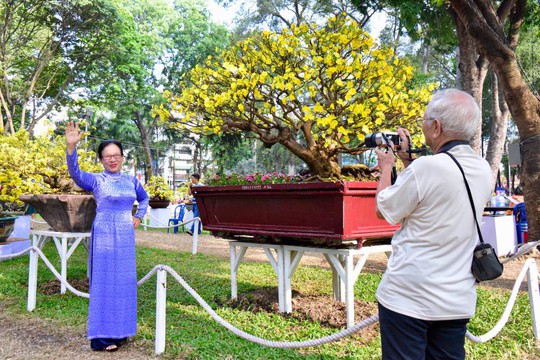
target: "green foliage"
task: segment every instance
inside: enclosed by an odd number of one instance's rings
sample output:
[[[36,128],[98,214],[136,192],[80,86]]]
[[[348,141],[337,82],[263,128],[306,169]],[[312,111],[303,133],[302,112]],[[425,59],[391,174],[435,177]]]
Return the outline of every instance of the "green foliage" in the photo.
[[[2,51],[0,58],[0,89],[3,105],[0,110],[3,114],[0,124],[0,131],[13,133],[21,128],[32,129],[38,120],[44,117],[57,106],[67,104],[70,100],[67,95],[70,91],[94,84],[96,79],[89,70],[102,68],[108,61],[108,57],[115,52],[116,46],[115,36],[116,12],[109,0],[88,1],[84,0],[61,1],[39,0],[13,0],[0,2],[0,17],[4,23],[0,44]],[[30,113],[30,104],[32,104],[35,112]]]
[[[207,182],[209,186],[210,185],[238,185],[261,184],[279,184],[284,183],[297,182],[301,181],[305,178],[300,175],[286,175],[281,173],[274,172],[265,174],[258,173],[246,175],[237,174],[235,173],[227,175],[222,175],[216,178],[211,179]]]
[[[540,24],[530,25],[521,32],[519,45],[516,50],[516,55],[522,70],[523,76],[531,88],[536,94],[540,94],[540,55],[538,49],[540,45]],[[540,19],[540,5],[537,4],[536,8],[537,18]]]
[[[201,0],[178,0],[174,1],[160,0],[115,0],[119,13],[119,21],[117,27],[118,51],[110,57],[110,65],[105,69],[95,69],[93,76],[101,78],[102,85],[91,89],[89,96],[91,101],[109,109],[115,121],[122,123],[134,123],[139,133],[136,141],[142,143],[144,158],[139,159],[141,164],[146,164],[146,177],[151,177],[153,160],[160,156],[149,147],[158,133],[168,138],[160,144],[159,148],[166,150],[177,140],[189,134],[171,134],[163,131],[158,119],[150,114],[151,107],[162,102],[160,88],[175,88],[183,74],[210,55],[215,55],[228,46],[228,34],[224,26],[213,24],[205,2]]]

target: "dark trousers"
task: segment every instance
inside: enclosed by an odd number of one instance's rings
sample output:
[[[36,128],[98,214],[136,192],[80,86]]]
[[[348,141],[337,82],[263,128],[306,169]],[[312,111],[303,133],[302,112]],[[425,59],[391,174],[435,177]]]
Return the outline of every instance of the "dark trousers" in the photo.
[[[195,202],[193,205],[193,217],[199,217],[200,215],[200,214],[197,206]],[[201,221],[199,221],[198,226],[198,230],[197,228],[198,234],[201,234],[202,226]],[[195,233],[195,222],[194,220],[191,224],[191,232],[194,233]]]
[[[413,360],[432,359],[465,359],[465,352],[464,345],[466,330],[466,325],[470,319],[465,319],[438,321],[429,321],[417,319],[394,312],[379,304],[379,316],[382,350],[382,360],[392,360],[403,359]]]

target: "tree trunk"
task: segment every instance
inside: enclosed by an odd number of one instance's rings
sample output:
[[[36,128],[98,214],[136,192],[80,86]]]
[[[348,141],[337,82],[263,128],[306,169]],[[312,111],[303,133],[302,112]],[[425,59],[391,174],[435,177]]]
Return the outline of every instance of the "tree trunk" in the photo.
[[[458,87],[472,95],[482,110],[483,96],[483,88],[488,69],[488,64],[485,58],[479,55],[476,50],[474,40],[465,27],[459,17],[451,10],[451,15],[455,23],[457,31],[459,45],[459,58],[458,67],[460,75],[458,77],[461,81]],[[481,144],[482,126],[481,122],[475,135],[471,140],[471,147],[479,154],[481,154]]]
[[[315,146],[305,148],[292,139],[279,142],[295,155],[305,162],[308,166],[311,174],[320,176],[322,178],[335,178],[337,179],[341,177],[341,169],[337,157],[334,157],[327,153],[326,149]]]
[[[478,52],[487,58],[498,77],[501,88],[513,118],[519,130],[522,159],[522,179],[529,229],[529,236],[531,240],[540,240],[540,150],[540,99],[534,95],[522,77],[515,53],[521,27],[527,4],[526,0],[502,1],[500,7],[510,7],[511,11],[503,9],[502,13],[509,13],[510,23],[503,27],[489,0],[468,1],[464,0],[450,0],[451,5],[458,15],[468,32],[474,39]],[[504,29],[508,30],[508,35],[504,34]]]
[[[153,161],[151,152],[150,147],[150,140],[152,135],[152,131],[147,131],[144,125],[143,120],[139,111],[134,111],[134,121],[141,135],[141,140],[143,144],[144,151],[146,160],[145,177],[147,181],[153,176],[154,172]]]
[[[494,73],[492,83],[492,106],[493,116],[489,141],[486,153],[486,159],[490,165],[492,172],[492,187],[494,190],[497,180],[497,176],[504,151],[504,146],[506,137],[509,114],[508,108],[503,96],[499,96],[500,94],[497,77]],[[509,185],[510,187],[510,180],[508,180]]]

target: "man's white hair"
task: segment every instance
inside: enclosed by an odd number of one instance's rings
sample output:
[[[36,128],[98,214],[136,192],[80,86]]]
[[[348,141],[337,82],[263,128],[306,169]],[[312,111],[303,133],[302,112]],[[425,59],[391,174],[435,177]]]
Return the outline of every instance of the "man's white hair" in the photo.
[[[437,92],[432,98],[426,109],[426,119],[438,119],[442,126],[443,131],[454,135],[457,139],[464,140],[470,140],[476,134],[481,122],[481,111],[475,99],[469,94],[461,90],[451,88],[443,90]]]

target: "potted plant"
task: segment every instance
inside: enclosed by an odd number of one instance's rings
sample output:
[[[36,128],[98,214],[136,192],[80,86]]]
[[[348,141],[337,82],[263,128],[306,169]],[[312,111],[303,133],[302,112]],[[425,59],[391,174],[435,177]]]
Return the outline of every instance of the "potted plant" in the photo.
[[[391,226],[384,220],[378,219],[375,213],[375,197],[377,185],[375,178],[365,166],[346,167],[347,171],[363,172],[362,179],[368,181],[322,181],[317,176],[301,175],[289,176],[277,173],[265,174],[255,174],[244,176],[233,174],[209,181],[209,186],[193,188],[204,229],[211,231],[214,235],[226,238],[236,238],[248,235],[261,242],[276,242],[299,241],[331,246],[352,243],[360,248],[365,242],[385,241],[391,237],[398,226]]]
[[[350,185],[340,162],[344,154],[358,155],[367,150],[366,141],[376,133],[394,131],[401,126],[412,130],[411,142],[417,147],[423,140],[416,119],[420,119],[436,85],[415,79],[413,69],[407,60],[400,58],[389,48],[378,44],[351,18],[344,14],[327,19],[324,25],[304,24],[287,28],[278,33],[266,31],[237,43],[218,57],[212,58],[189,72],[182,80],[180,93],[164,92],[166,102],[154,107],[154,113],[169,123],[171,128],[203,135],[222,134],[240,134],[260,140],[265,147],[282,146],[302,160],[313,174],[334,181],[314,184],[270,184],[242,185],[226,189],[202,187],[195,190],[204,228],[225,234],[239,234],[243,232],[270,239],[294,237],[347,240],[355,233],[361,240],[367,236],[380,236],[378,225],[390,232],[393,228],[375,216],[375,201],[376,183],[372,181],[353,181]],[[233,192],[241,193],[245,200],[236,200]],[[331,223],[322,225],[329,218],[333,219]]]
[[[69,177],[65,157],[65,140],[61,137],[43,136],[31,138],[24,129],[13,135],[0,135],[0,161],[3,170],[0,174],[2,186],[0,190],[0,201],[21,206],[25,203],[32,204],[41,216],[55,231],[70,232],[86,232],[90,230],[95,214],[95,202],[92,195],[77,187]],[[79,162],[82,169],[86,171],[102,171],[101,167],[96,161],[95,153],[85,150],[80,152]]]
[[[152,176],[148,182],[145,187],[149,197],[149,206],[153,208],[167,208],[174,199],[174,192],[172,191],[164,178],[160,176]]]

